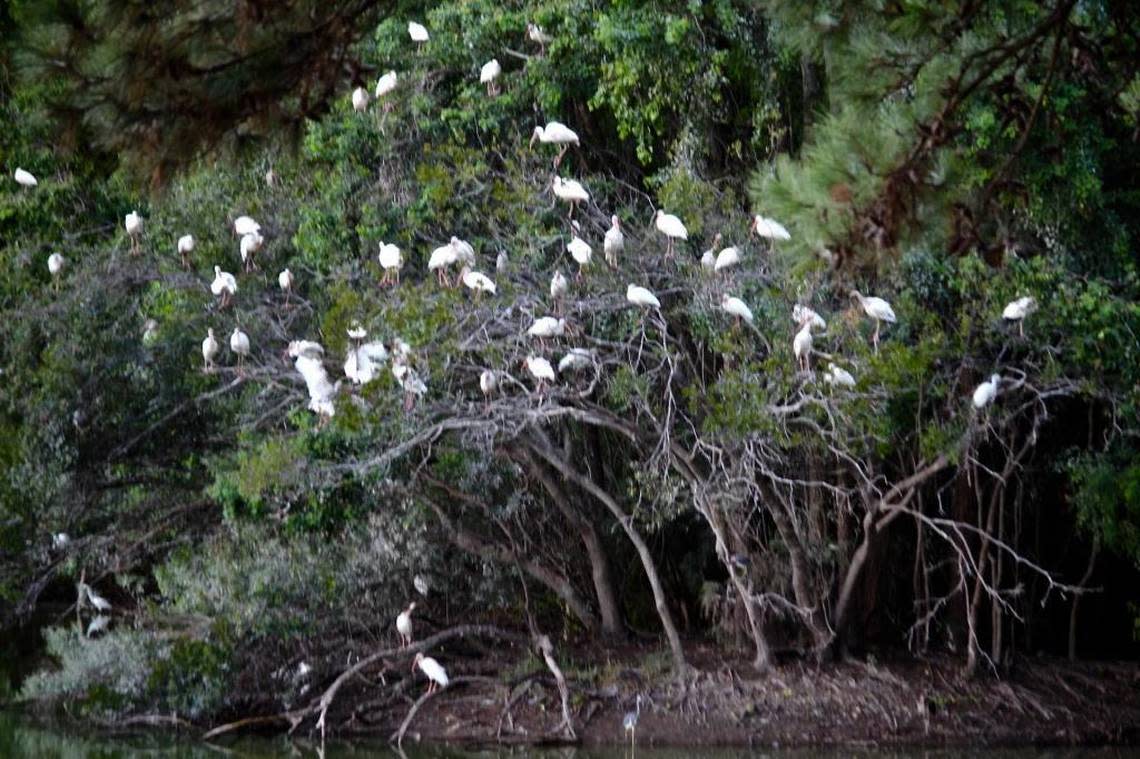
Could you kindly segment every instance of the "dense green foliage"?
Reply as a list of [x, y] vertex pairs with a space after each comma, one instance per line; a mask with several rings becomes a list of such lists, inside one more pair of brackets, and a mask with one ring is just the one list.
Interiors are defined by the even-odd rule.
[[[180, 6], [163, 32], [189, 41], [165, 51], [144, 33], [115, 36], [135, 2], [85, 3], [96, 43], [71, 52], [104, 80], [92, 91], [73, 72], [43, 77], [42, 52], [59, 42], [61, 4], [16, 3], [6, 17], [0, 109], [0, 305], [5, 332], [0, 351], [0, 624], [91, 584], [116, 606], [111, 632], [91, 639], [68, 623], [47, 633], [56, 668], [26, 683], [26, 698], [78, 698], [97, 715], [157, 707], [197, 719], [291, 707], [310, 678], [326, 683], [346, 661], [394, 638], [390, 622], [427, 577], [430, 627], [477, 619], [560, 631], [566, 641], [595, 641], [633, 629], [662, 628], [680, 668], [684, 635], [706, 635], [768, 667], [772, 640], [824, 657], [872, 641], [924, 651], [950, 645], [997, 666], [1028, 634], [1031, 606], [1066, 615], [1092, 544], [1140, 569], [1140, 492], [1136, 446], [1140, 407], [1140, 291], [1134, 247], [1140, 230], [1136, 12], [1113, 3], [650, 2], [449, 2], [433, 4], [297, 3], [279, 26], [249, 24], [271, 49], [286, 45], [310, 5], [353, 20], [333, 54], [292, 49], [248, 104], [236, 93], [266, 70], [233, 50]], [[409, 411], [393, 373], [340, 391], [327, 424], [306, 409], [306, 388], [285, 352], [291, 339], [319, 340], [330, 373], [339, 379], [354, 322], [388, 345], [403, 338], [429, 391]], [[557, 172], [581, 180], [593, 197], [573, 213], [595, 257], [561, 304], [548, 295], [553, 272], [575, 273], [565, 206], [551, 194], [551, 146], [526, 147], [534, 126], [556, 118], [580, 133]], [[154, 100], [136, 94], [138, 69], [99, 66], [104, 57], [142, 46], [175, 73], [201, 34], [234, 69], [225, 86], [195, 76], [184, 91], [162, 77]], [[426, 261], [453, 234], [471, 242], [499, 292], [487, 298], [439, 286]], [[594, 351], [590, 368], [565, 372], [541, 394], [520, 364], [531, 353], [557, 361], [573, 345]], [[808, 304], [828, 320], [815, 336], [812, 372], [796, 371], [792, 305]], [[243, 213], [260, 220], [266, 239], [255, 271], [243, 274], [231, 222]], [[854, 288], [889, 299], [898, 318], [872, 346], [873, 325], [849, 296]], [[697, 262], [717, 234], [743, 252], [739, 268], [714, 276]], [[358, 114], [348, 93], [394, 68], [398, 89]], [[571, 335], [544, 346], [524, 336], [534, 318], [556, 312], [568, 317]], [[671, 257], [652, 221], [658, 207], [682, 217], [690, 235]], [[624, 220], [627, 244], [615, 268], [604, 265], [601, 241], [612, 213]], [[405, 251], [399, 286], [379, 287], [381, 241]], [[223, 309], [209, 291], [215, 264], [239, 277], [234, 305]], [[748, 234], [753, 212], [783, 221], [792, 239], [775, 243]], [[295, 147], [261, 137], [285, 128], [266, 116], [275, 106], [304, 125]], [[241, 372], [225, 344], [235, 325], [250, 335], [253, 356]], [[623, 295], [631, 281], [654, 289], [661, 311], [630, 308]], [[203, 372], [199, 346], [211, 327], [223, 345], [218, 372]], [[994, 371], [1004, 378], [995, 403], [976, 411], [970, 395]], [[1020, 328], [1000, 318], [1005, 304], [1028, 295], [1038, 304]], [[133, 208], [143, 215], [142, 254], [133, 256], [121, 220]], [[719, 306], [726, 292], [751, 306], [755, 325], [737, 325]], [[152, 106], [150, 129], [178, 129], [148, 143], [133, 132], [141, 101]], [[501, 93], [491, 98], [477, 74], [490, 57], [502, 62]], [[856, 376], [852, 390], [822, 380], [830, 361]], [[421, 48], [408, 41], [407, 20], [422, 19], [433, 35]], [[499, 393], [484, 399], [478, 380], [484, 367], [499, 372]], [[190, 232], [198, 242], [184, 270], [174, 241]], [[30, 191], [8, 180], [17, 165], [41, 179]], [[102, 93], [123, 90], [116, 112], [92, 108]], [[45, 264], [53, 251], [67, 259], [57, 288]], [[1074, 525], [1082, 531], [1079, 550], [1054, 538]], [[296, 290], [280, 293], [276, 273], [289, 266]], [[552, 38], [542, 47], [527, 39], [529, 21]]]

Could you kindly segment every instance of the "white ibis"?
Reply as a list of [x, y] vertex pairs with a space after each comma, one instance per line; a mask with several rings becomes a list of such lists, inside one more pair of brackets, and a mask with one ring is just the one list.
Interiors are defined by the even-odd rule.
[[84, 584], [84, 587], [87, 599], [95, 609], [101, 612], [106, 612], [112, 610], [112, 604], [105, 598], [96, 592], [91, 586]]
[[281, 290], [285, 293], [287, 299], [292, 290], [295, 280], [293, 274], [289, 268], [287, 268], [278, 273], [278, 283]]
[[1026, 296], [1017, 299], [1006, 305], [1002, 313], [1002, 318], [1009, 322], [1016, 322], [1018, 326], [1019, 336], [1024, 336], [1023, 329], [1023, 323], [1026, 316], [1036, 308], [1036, 300], [1030, 296]]
[[180, 237], [177, 242], [177, 251], [181, 259], [183, 267], [188, 269], [190, 267], [189, 256], [194, 250], [196, 243], [195, 239], [191, 234], [187, 234]]
[[487, 369], [480, 374], [479, 384], [480, 389], [488, 401], [490, 397], [498, 387], [499, 381], [498, 375], [493, 370]]
[[849, 388], [854, 388], [856, 384], [856, 380], [849, 372], [833, 363], [829, 362], [823, 376], [826, 383], [832, 386], [843, 386]]
[[734, 246], [730, 246], [719, 251], [715, 260], [713, 268], [715, 272], [720, 272], [734, 267], [738, 265], [741, 259], [741, 255], [739, 249]]
[[590, 195], [586, 190], [578, 181], [571, 179], [565, 179], [556, 175], [552, 181], [552, 185], [553, 191], [556, 197], [568, 203], [570, 208], [569, 215], [572, 216], [574, 210], [580, 202], [588, 202]]
[[411, 615], [416, 606], [416, 602], [413, 601], [402, 611], [398, 615], [396, 619], [396, 627], [400, 640], [401, 648], [411, 645], [413, 638], [413, 627]]
[[480, 272], [471, 270], [469, 267], [464, 266], [460, 274], [460, 279], [465, 287], [474, 292], [477, 298], [482, 293], [486, 292], [492, 295], [496, 294], [497, 290], [495, 283], [488, 277]]
[[418, 45], [421, 45], [429, 40], [429, 33], [425, 26], [417, 22], [409, 21], [407, 27], [410, 39]]
[[397, 85], [398, 81], [397, 74], [393, 69], [380, 77], [377, 82], [374, 94], [376, 99], [380, 99], [393, 91]]
[[501, 65], [497, 59], [492, 59], [481, 66], [480, 74], [480, 83], [485, 84], [487, 88], [487, 95], [494, 96], [498, 94], [498, 89], [497, 80], [501, 73]]
[[995, 373], [990, 377], [988, 381], [983, 382], [974, 390], [972, 400], [975, 408], [981, 410], [994, 401], [996, 397], [1001, 379], [1001, 375]]
[[811, 332], [812, 323], [809, 321], [804, 321], [793, 339], [793, 349], [797, 362], [798, 368], [806, 372], [810, 372], [810, 356], [812, 349], [813, 338]]
[[303, 340], [289, 342], [288, 355], [295, 359], [294, 366], [304, 379], [310, 400], [307, 408], [317, 414], [322, 423], [333, 416], [335, 412], [334, 399], [340, 384], [335, 385], [331, 382], [322, 361], [324, 351], [321, 345], [313, 341]]
[[506, 274], [509, 269], [509, 258], [506, 251], [500, 251], [496, 258], [496, 272], [500, 274]]
[[207, 337], [202, 341], [201, 348], [204, 364], [203, 371], [207, 373], [212, 372], [214, 365], [214, 361], [219, 351], [220, 347], [215, 335], [213, 328], [208, 328]]
[[362, 87], [358, 87], [353, 90], [351, 97], [352, 106], [355, 112], [360, 113], [366, 111], [369, 103], [369, 96], [367, 91]]
[[826, 322], [819, 314], [809, 307], [798, 303], [793, 305], [792, 316], [794, 323], [801, 324], [805, 321], [811, 321], [813, 328], [822, 330], [827, 328]]
[[406, 411], [410, 412], [414, 406], [417, 397], [422, 396], [427, 392], [426, 384], [413, 369], [402, 363], [395, 363], [392, 368], [393, 375], [397, 382], [404, 391], [405, 395], [404, 407]]
[[550, 294], [553, 301], [558, 301], [568, 292], [568, 281], [560, 270], [556, 270], [551, 279], [550, 286]]
[[546, 382], [554, 383], [555, 379], [555, 373], [554, 369], [548, 360], [539, 356], [530, 355], [524, 361], [524, 366], [536, 381], [536, 389], [539, 395], [541, 395]]
[[627, 301], [638, 306], [645, 307], [660, 308], [660, 302], [653, 292], [646, 288], [632, 284], [628, 284], [626, 295]]
[[230, 337], [229, 343], [231, 351], [237, 356], [238, 372], [243, 373], [245, 359], [250, 354], [250, 340], [247, 334], [242, 331], [239, 326], [235, 328]]
[[429, 682], [428, 694], [432, 693], [441, 688], [446, 688], [450, 682], [447, 674], [443, 667], [433, 658], [425, 656], [422, 652], [416, 654], [413, 663], [413, 671], [417, 665], [427, 677]]
[[896, 317], [889, 303], [884, 299], [872, 296], [868, 298], [856, 290], [851, 291], [851, 297], [858, 299], [865, 313], [875, 321], [875, 330], [873, 336], [873, 343], [877, 354], [879, 333], [882, 322], [895, 323]]
[[585, 268], [590, 262], [592, 258], [592, 249], [590, 245], [575, 234], [567, 247], [567, 249], [574, 261], [578, 263], [579, 267], [578, 277], [581, 277]]
[[413, 578], [413, 585], [416, 591], [426, 598], [430, 591], [430, 583], [427, 577], [417, 573]]
[[663, 210], [659, 209], [655, 215], [655, 225], [657, 230], [666, 236], [667, 240], [667, 257], [671, 257], [673, 250], [673, 241], [676, 239], [687, 240], [688, 235], [686, 227], [678, 217], [667, 213]]
[[752, 311], [741, 299], [725, 293], [722, 297], [721, 306], [723, 310], [736, 318], [738, 325], [742, 319], [752, 325], [754, 319]]
[[233, 274], [222, 271], [221, 266], [214, 266], [215, 277], [211, 285], [211, 292], [216, 296], [221, 296], [220, 308], [225, 308], [229, 303], [231, 298], [238, 291], [236, 280]]
[[606, 232], [604, 237], [603, 248], [604, 253], [607, 264], [611, 267], [616, 267], [619, 255], [624, 249], [624, 245], [625, 241], [620, 219], [617, 215], [611, 215], [611, 226]]
[[571, 145], [579, 145], [579, 137], [575, 132], [565, 125], [556, 121], [549, 121], [546, 126], [535, 126], [530, 143], [532, 147], [536, 141], [545, 144], [561, 145], [561, 150], [555, 159], [553, 166], [557, 169], [563, 157]]
[[250, 216], [243, 215], [236, 218], [233, 223], [233, 231], [235, 236], [242, 237], [249, 234], [260, 233], [261, 225]]
[[750, 226], [750, 232], [771, 241], [781, 240], [784, 241], [792, 239], [789, 232], [783, 225], [772, 219], [764, 217], [760, 215], [755, 215]]
[[53, 282], [53, 286], [57, 291], [59, 287], [59, 278], [65, 266], [65, 259], [60, 253], [56, 252], [49, 255], [47, 262], [47, 267]]
[[703, 252], [700, 260], [702, 268], [707, 271], [714, 271], [716, 258], [717, 249], [722, 240], [722, 236], [719, 232], [715, 234], [709, 249]]
[[557, 368], [559, 373], [581, 369], [592, 365], [594, 361], [594, 353], [592, 350], [583, 348], [572, 348], [559, 362]]
[[31, 188], [38, 185], [38, 180], [33, 174], [19, 167], [15, 169], [13, 176], [14, 180], [23, 188]]
[[545, 54], [545, 46], [553, 41], [553, 38], [544, 31], [541, 26], [532, 22], [527, 22], [527, 39], [539, 45], [541, 54]]
[[537, 318], [527, 330], [527, 336], [538, 338], [543, 345], [545, 345], [545, 339], [550, 338], [561, 337], [565, 334], [566, 328], [566, 320], [562, 318], [557, 318], [549, 316]]
[[428, 270], [436, 272], [438, 281], [442, 286], [449, 286], [450, 282], [446, 272], [448, 267], [453, 265], [459, 260], [460, 254], [458, 249], [453, 244], [449, 243], [435, 248], [429, 257]]
[[380, 368], [388, 359], [388, 352], [382, 341], [375, 341], [362, 344], [358, 342], [368, 334], [364, 329], [350, 329], [347, 334], [357, 343], [349, 351], [344, 366], [345, 375], [356, 384], [361, 385], [367, 384], [377, 377]]
[[450, 237], [450, 244], [456, 249], [459, 261], [469, 265], [474, 265], [476, 260], [475, 250], [471, 244], [455, 236]]
[[239, 248], [244, 271], [248, 272], [256, 269], [255, 254], [263, 247], [264, 239], [260, 233], [256, 232], [251, 233], [241, 237]]
[[641, 704], [641, 696], [639, 693], [636, 698], [636, 703], [635, 710], [629, 711], [624, 715], [622, 723], [625, 733], [630, 737], [631, 743], [631, 752], [635, 744], [635, 737], [636, 729], [639, 719]]
[[399, 284], [399, 276], [403, 261], [401, 249], [392, 243], [381, 242], [378, 257], [379, 262], [383, 270], [383, 277], [381, 281], [381, 286], [393, 284]]
[[132, 211], [124, 217], [124, 226], [127, 233], [131, 240], [131, 250], [132, 254], [137, 254], [139, 250], [138, 239], [142, 229], [142, 218], [136, 211]]

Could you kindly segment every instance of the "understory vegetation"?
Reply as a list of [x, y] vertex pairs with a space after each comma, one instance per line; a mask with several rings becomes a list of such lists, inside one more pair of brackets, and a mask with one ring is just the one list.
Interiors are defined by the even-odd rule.
[[[416, 641], [443, 633], [433, 654], [455, 675], [482, 674], [463, 635], [532, 646], [517, 665], [577, 681], [607, 677], [605, 651], [637, 643], [646, 672], [687, 673], [694, 645], [765, 673], [790, 657], [824, 662], [876, 653], [956, 656], [965, 676], [1001, 676], [1020, 655], [1134, 657], [1140, 621], [1140, 292], [1135, 241], [1140, 233], [1140, 8], [1117, 2], [639, 1], [383, 2], [181, 3], [157, 20], [142, 0], [19, 2], [0, 10], [0, 373], [0, 629], [45, 617], [46, 660], [17, 696], [102, 720], [159, 712], [204, 725], [269, 714], [330, 728], [349, 722], [317, 701], [345, 670], [398, 645], [394, 618], [415, 599]], [[366, 385], [342, 375], [354, 324], [390, 348], [402, 339], [427, 393], [410, 400], [388, 364]], [[427, 260], [454, 235], [470, 242], [496, 294], [440, 286]], [[319, 341], [330, 376], [341, 381], [329, 420], [314, 414], [288, 344]], [[589, 360], [539, 388], [523, 364], [528, 355], [558, 362], [572, 348], [588, 349]], [[245, 273], [231, 224], [242, 214], [261, 222], [265, 243]], [[807, 371], [793, 355], [797, 304], [820, 314]], [[558, 147], [530, 141], [534, 127], [557, 119], [581, 137], [553, 169]], [[349, 95], [393, 69], [398, 85], [357, 112]], [[580, 180], [591, 198], [572, 210], [551, 192], [554, 175]], [[898, 321], [877, 328], [852, 292], [889, 300]], [[653, 223], [659, 208], [684, 220], [689, 238], [669, 245]], [[602, 253], [611, 214], [621, 218], [626, 245], [612, 266]], [[227, 306], [210, 292], [215, 265], [237, 275], [238, 291]], [[526, 329], [547, 314], [566, 319], [566, 335], [539, 342]], [[382, 285], [381, 244], [403, 250], [399, 284]], [[755, 214], [783, 223], [791, 239], [762, 238], [750, 230]], [[699, 259], [735, 245], [739, 265], [713, 273]], [[223, 346], [215, 370], [205, 372], [200, 347], [210, 328]], [[565, 247], [577, 234], [594, 248], [581, 273]], [[659, 310], [626, 302], [630, 283], [656, 292]], [[1036, 305], [1019, 323], [1001, 317], [1006, 304], [1030, 296]], [[726, 293], [747, 303], [755, 319], [742, 322], [721, 309]], [[409, 660], [399, 660], [384, 685], [410, 691]], [[252, 349], [240, 368], [227, 340], [239, 327]], [[122, 221], [134, 209], [144, 220], [137, 254]], [[500, 61], [497, 95], [478, 80], [481, 65]], [[999, 374], [994, 400], [978, 409], [974, 389]], [[112, 604], [101, 623], [81, 586]], [[832, 364], [852, 374], [853, 387], [825, 381]], [[187, 233], [197, 241], [184, 267], [175, 242]], [[409, 19], [429, 28], [426, 44], [409, 40]], [[18, 166], [39, 178], [31, 189], [10, 180]], [[565, 297], [550, 295], [556, 270], [570, 279]], [[495, 393], [479, 389], [486, 368], [499, 378]], [[288, 267], [296, 284], [283, 293], [276, 275]], [[66, 260], [59, 276], [48, 274], [50, 253]]]

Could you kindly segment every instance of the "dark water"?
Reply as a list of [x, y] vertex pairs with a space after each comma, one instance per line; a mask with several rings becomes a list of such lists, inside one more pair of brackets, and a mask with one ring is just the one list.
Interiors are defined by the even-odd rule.
[[[629, 747], [600, 750], [564, 749], [506, 749], [479, 751], [439, 748], [406, 747], [402, 754], [386, 744], [377, 742], [329, 741], [322, 754], [318, 744], [303, 740], [247, 738], [207, 744], [192, 738], [152, 732], [129, 736], [88, 734], [33, 724], [15, 715], [0, 711], [0, 758], [91, 759], [217, 759], [224, 757], [259, 759], [273, 757], [317, 757], [333, 759], [405, 756], [409, 759], [486, 759], [526, 757], [545, 759], [616, 759], [630, 757]], [[771, 757], [775, 759], [793, 759], [853, 757], [908, 759], [963, 759], [968, 756], [989, 759], [1028, 759], [1035, 757], [1054, 759], [1114, 759], [1127, 756], [1136, 756], [1136, 752], [1122, 749], [1029, 749], [982, 751], [932, 751], [914, 750], [896, 751], [850, 750], [796, 751], [657, 749], [638, 747], [635, 756], [644, 759], [682, 759], [687, 756], [705, 759], [736, 759], [746, 757]]]

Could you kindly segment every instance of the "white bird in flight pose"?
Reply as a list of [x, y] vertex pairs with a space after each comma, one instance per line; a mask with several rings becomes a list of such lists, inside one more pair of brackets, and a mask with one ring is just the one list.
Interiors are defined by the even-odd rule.
[[852, 290], [851, 297], [858, 299], [865, 313], [875, 321], [875, 330], [873, 336], [873, 343], [877, 354], [879, 333], [882, 322], [895, 323], [896, 317], [889, 303], [884, 299], [873, 296], [863, 296], [858, 290]]

